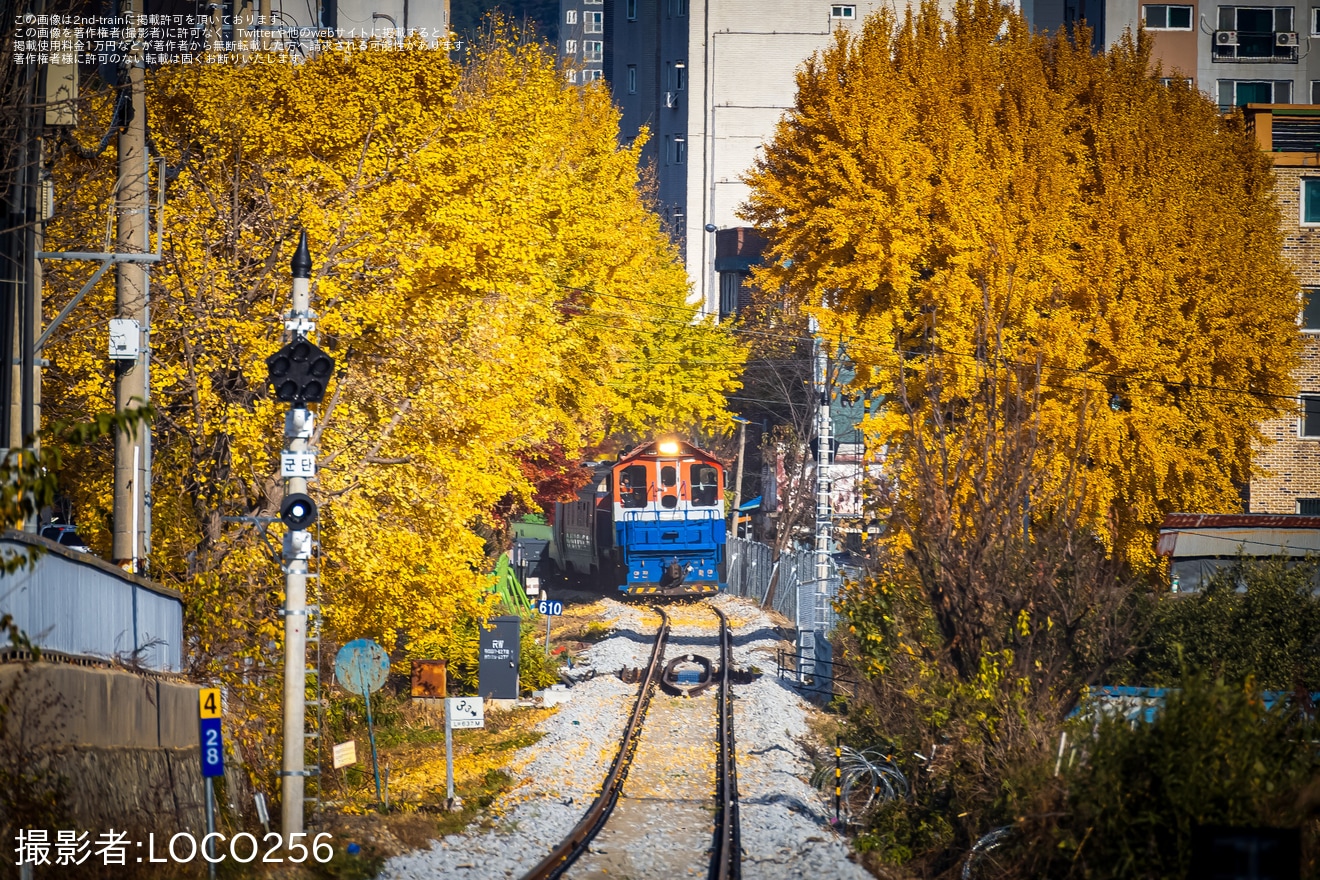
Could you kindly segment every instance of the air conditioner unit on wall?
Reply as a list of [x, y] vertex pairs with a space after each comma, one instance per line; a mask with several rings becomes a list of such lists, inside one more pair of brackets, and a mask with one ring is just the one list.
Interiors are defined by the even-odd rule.
[[1276, 35], [1276, 45], [1280, 47], [1296, 47], [1299, 45], [1298, 34], [1295, 32], [1278, 32]]
[[1219, 46], [1234, 46], [1238, 45], [1238, 35], [1237, 31], [1217, 31], [1215, 34], [1215, 44]]

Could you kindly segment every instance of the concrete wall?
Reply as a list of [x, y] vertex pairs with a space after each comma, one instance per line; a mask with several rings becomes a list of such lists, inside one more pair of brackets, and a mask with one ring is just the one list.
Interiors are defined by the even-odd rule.
[[853, 19], [831, 19], [832, 3], [795, 0], [691, 0], [688, 28], [690, 109], [687, 121], [688, 156], [685, 168], [660, 168], [662, 187], [667, 176], [682, 175], [685, 195], [685, 259], [694, 294], [710, 313], [719, 311], [718, 285], [714, 270], [714, 237], [704, 230], [708, 223], [720, 228], [744, 225], [736, 214], [750, 192], [741, 179], [758, 156], [763, 143], [772, 139], [777, 122], [796, 100], [796, 71], [813, 53], [830, 45], [837, 29], [858, 30], [866, 17], [884, 6], [894, 9], [901, 15], [907, 4], [869, 0], [855, 0]]
[[164, 832], [204, 829], [203, 792], [200, 765], [197, 687], [114, 670], [44, 662], [0, 663], [0, 699], [9, 707], [7, 738], [0, 744], [10, 762], [17, 759], [28, 765], [45, 768], [48, 780], [63, 777], [66, 794], [63, 806], [76, 827], [98, 833], [107, 829]]
[[[606, 18], [608, 63], [605, 74], [622, 115], [620, 139], [630, 143], [642, 126], [649, 127], [651, 139], [641, 160], [655, 167], [659, 208], [685, 258], [694, 301], [700, 300], [711, 313], [719, 309], [718, 283], [714, 271], [714, 238], [704, 230], [708, 223], [722, 229], [742, 225], [736, 214], [749, 192], [742, 180], [796, 95], [795, 73], [813, 53], [830, 45], [836, 29], [858, 30], [867, 15], [886, 7], [901, 17], [908, 4], [899, 0], [851, 0], [843, 4], [812, 0], [636, 0], [636, 19], [626, 17], [627, 0], [608, 0]], [[685, 69], [683, 90], [672, 89], [674, 67], [681, 63]], [[831, 18], [831, 9], [844, 4], [855, 11], [851, 19]], [[682, 137], [686, 153], [679, 161], [673, 142]], [[629, 67], [636, 69], [636, 91], [629, 89]], [[562, 0], [561, 12], [581, 1]], [[941, 7], [951, 9], [951, 0], [942, 0]]]

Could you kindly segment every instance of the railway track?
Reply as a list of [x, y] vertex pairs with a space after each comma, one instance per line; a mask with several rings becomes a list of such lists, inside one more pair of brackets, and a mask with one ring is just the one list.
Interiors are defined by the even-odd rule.
[[[661, 607], [655, 607], [662, 619], [648, 665], [641, 675], [637, 700], [620, 741], [619, 750], [604, 781], [600, 794], [579, 822], [550, 854], [524, 876], [523, 880], [550, 880], [564, 876], [579, 858], [590, 850], [593, 841], [609, 820], [623, 792], [623, 786], [636, 755], [654, 690], [674, 667], [672, 662], [668, 670], [663, 665], [670, 634], [670, 618]], [[708, 875], [711, 880], [739, 880], [741, 856], [731, 682], [732, 658], [732, 636], [727, 617], [718, 609], [708, 605], [720, 619], [720, 664], [712, 671], [710, 684], [716, 686], [716, 734], [715, 787], [712, 793], [715, 803], [713, 839], [709, 841], [710, 857]], [[699, 693], [702, 686], [683, 693]], [[675, 693], [670, 681], [668, 691]]]
[[738, 880], [741, 876], [741, 846], [732, 697], [732, 679], [733, 655], [732, 632], [723, 610], [710, 606], [720, 618], [721, 659], [719, 668], [718, 719], [717, 790], [717, 816], [715, 838], [709, 875], [712, 880]]

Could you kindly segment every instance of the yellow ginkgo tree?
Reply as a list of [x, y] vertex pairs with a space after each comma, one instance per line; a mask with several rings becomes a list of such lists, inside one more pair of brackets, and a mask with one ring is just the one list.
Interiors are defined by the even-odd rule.
[[[191, 659], [197, 674], [255, 688], [265, 682], [279, 653], [279, 525], [266, 536], [234, 518], [272, 515], [282, 494], [278, 465], [285, 408], [266, 389], [265, 359], [283, 343], [281, 314], [289, 308], [290, 262], [300, 229], [307, 231], [313, 263], [311, 290], [320, 343], [337, 361], [337, 375], [315, 416], [319, 474], [311, 489], [321, 504], [318, 600], [330, 641], [368, 636], [393, 649], [420, 643], [441, 654], [471, 648], [454, 635], [489, 610], [490, 557], [480, 533], [510, 502], [530, 508], [535, 489], [522, 462], [551, 447], [570, 460], [612, 434], [674, 429], [727, 431], [724, 395], [737, 387], [741, 352], [725, 329], [700, 319], [687, 302], [687, 278], [639, 183], [636, 149], [617, 146], [617, 115], [604, 88], [570, 86], [547, 50], [497, 31], [491, 42], [460, 69], [442, 48], [352, 45], [329, 49], [301, 63], [195, 64], [160, 68], [148, 76], [151, 141], [171, 166], [162, 262], [152, 273], [152, 397], [156, 407], [152, 575], [181, 589], [187, 599]], [[112, 408], [112, 381], [100, 329], [113, 310], [113, 290], [102, 283], [52, 339], [45, 406], [52, 415]], [[113, 149], [90, 161], [65, 152], [54, 164], [67, 201], [49, 231], [51, 245], [72, 246], [99, 236], [113, 181]], [[104, 548], [109, 526], [109, 448], [72, 450], [63, 485], [92, 544]], [[254, 758], [273, 757], [275, 745], [257, 716], [276, 707], [254, 693], [248, 744]], [[77, 279], [54, 274], [50, 300], [71, 297]], [[74, 138], [89, 145], [101, 134], [90, 120]]]
[[[772, 237], [761, 286], [789, 291], [818, 312], [825, 333], [859, 369], [857, 383], [894, 398], [901, 378], [927, 417], [937, 404], [952, 412], [979, 393], [986, 369], [1040, 371], [1026, 390], [1047, 437], [1069, 436], [1084, 421], [1088, 432], [1081, 456], [1088, 518], [1110, 543], [1135, 562], [1151, 560], [1153, 531], [1169, 510], [1237, 510], [1261, 420], [1289, 407], [1298, 352], [1298, 282], [1285, 259], [1269, 161], [1245, 134], [1241, 116], [1222, 116], [1211, 100], [1180, 83], [1162, 85], [1145, 40], [1126, 39], [1104, 55], [1093, 55], [1084, 40], [1033, 34], [1022, 17], [993, 2], [961, 2], [950, 21], [929, 4], [903, 21], [880, 13], [807, 64], [798, 77], [798, 97], [749, 179], [754, 189], [746, 213]], [[911, 429], [906, 416], [890, 405], [870, 426], [877, 443], [902, 451]]]

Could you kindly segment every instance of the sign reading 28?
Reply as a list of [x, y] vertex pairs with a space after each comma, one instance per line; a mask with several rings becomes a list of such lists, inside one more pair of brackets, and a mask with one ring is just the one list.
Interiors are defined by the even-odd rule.
[[223, 756], [224, 752], [221, 725], [221, 702], [219, 688], [201, 689], [199, 695], [199, 708], [202, 776], [207, 777], [222, 776], [224, 772]]

